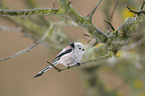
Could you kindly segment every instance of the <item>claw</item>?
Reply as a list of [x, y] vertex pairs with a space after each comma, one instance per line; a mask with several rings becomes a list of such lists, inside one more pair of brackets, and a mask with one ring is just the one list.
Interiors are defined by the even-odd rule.
[[78, 68], [81, 64], [79, 63], [78, 63], [76, 64]]
[[68, 69], [70, 69], [69, 63], [68, 65], [67, 63]]

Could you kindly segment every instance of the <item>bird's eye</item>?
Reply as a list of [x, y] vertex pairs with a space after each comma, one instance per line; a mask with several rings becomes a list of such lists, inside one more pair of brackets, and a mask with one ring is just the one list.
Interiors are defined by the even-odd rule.
[[81, 48], [78, 49], [81, 50]]

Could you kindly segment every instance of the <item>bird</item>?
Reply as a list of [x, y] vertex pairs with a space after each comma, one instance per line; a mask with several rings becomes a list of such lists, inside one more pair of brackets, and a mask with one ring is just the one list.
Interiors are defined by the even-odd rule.
[[[55, 66], [58, 64], [63, 64], [65, 66], [69, 67], [73, 65], [80, 64], [79, 62], [81, 61], [83, 54], [85, 50], [83, 44], [82, 44], [79, 42], [75, 42], [70, 44], [66, 47], [64, 48], [63, 48], [61, 52], [52, 60], [52, 64]], [[44, 73], [50, 69], [51, 68], [53, 67], [50, 65], [48, 66], [34, 76], [34, 78], [39, 77]]]

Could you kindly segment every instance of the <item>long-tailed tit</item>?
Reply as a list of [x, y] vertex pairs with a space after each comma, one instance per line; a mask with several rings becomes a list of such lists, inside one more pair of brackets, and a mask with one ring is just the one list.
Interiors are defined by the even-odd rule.
[[[79, 63], [82, 58], [83, 54], [85, 50], [82, 44], [78, 42], [74, 42], [76, 43], [72, 43], [68, 46], [64, 48], [63, 49], [54, 59], [53, 61], [52, 59], [53, 65], [56, 65], [60, 63], [64, 65], [65, 66], [73, 66], [71, 65], [79, 64]], [[34, 76], [34, 79], [36, 77], [40, 77], [43, 73], [49, 70], [52, 66], [50, 65], [48, 66], [37, 74], [37, 75]]]

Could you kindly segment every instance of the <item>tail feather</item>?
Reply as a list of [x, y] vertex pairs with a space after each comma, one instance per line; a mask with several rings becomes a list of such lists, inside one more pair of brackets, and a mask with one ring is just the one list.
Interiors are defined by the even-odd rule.
[[39, 77], [45, 72], [51, 68], [53, 66], [47, 66], [47, 67], [35, 75], [33, 78]]
[[[49, 70], [52, 66], [50, 65], [48, 66], [38, 73], [32, 78], [40, 77], [43, 73], [44, 73]], [[56, 62], [52, 64], [56, 65], [59, 64], [57, 63], [59, 62]]]

